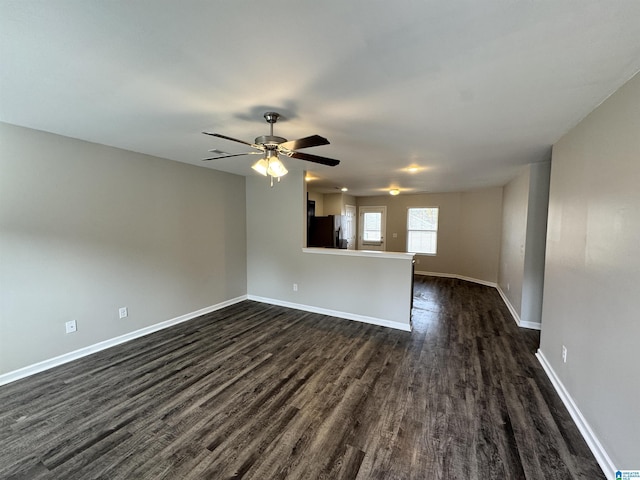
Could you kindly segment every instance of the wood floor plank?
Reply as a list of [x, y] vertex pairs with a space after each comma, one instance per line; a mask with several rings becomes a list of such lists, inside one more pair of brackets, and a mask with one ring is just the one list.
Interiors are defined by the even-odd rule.
[[540, 333], [517, 328], [496, 289], [455, 279], [415, 276], [413, 332], [406, 332], [250, 301], [246, 301], [1, 387], [0, 399], [0, 478], [21, 479], [284, 479], [525, 479], [603, 480], [604, 476], [534, 355]]

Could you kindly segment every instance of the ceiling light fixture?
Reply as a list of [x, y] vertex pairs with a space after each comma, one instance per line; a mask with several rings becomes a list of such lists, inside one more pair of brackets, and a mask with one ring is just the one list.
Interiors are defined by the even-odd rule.
[[284, 165], [279, 159], [276, 150], [269, 149], [265, 151], [265, 157], [256, 162], [252, 167], [255, 171], [264, 176], [270, 176], [271, 186], [273, 186], [273, 179], [276, 177], [279, 183], [280, 178], [288, 173], [288, 171]]
[[400, 191], [399, 189], [390, 189], [389, 192], [390, 195], [395, 196], [399, 195]]
[[327, 139], [318, 135], [314, 135], [290, 141], [282, 137], [273, 135], [273, 126], [281, 115], [276, 112], [265, 112], [264, 117], [270, 127], [270, 134], [256, 137], [255, 142], [251, 143], [220, 134], [206, 131], [202, 133], [249, 146], [257, 150], [238, 154], [227, 154], [216, 149], [211, 150], [217, 156], [203, 159], [205, 161], [248, 155], [264, 155], [251, 167], [257, 172], [264, 176], [271, 176], [271, 186], [273, 186], [273, 179], [277, 178], [280, 182], [280, 178], [288, 173], [287, 169], [278, 157], [278, 152], [290, 158], [294, 158], [329, 166], [337, 166], [341, 161], [296, 151], [298, 149], [330, 144]]
[[348, 188], [346, 187], [342, 187], [341, 190], [343, 192], [347, 192], [348, 190]]

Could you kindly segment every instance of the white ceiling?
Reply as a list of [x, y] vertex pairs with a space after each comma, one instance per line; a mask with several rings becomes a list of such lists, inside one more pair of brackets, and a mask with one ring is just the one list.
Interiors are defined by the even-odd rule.
[[[211, 147], [238, 154], [243, 146], [200, 134], [203, 129], [250, 141], [269, 130], [261, 114], [273, 109], [285, 117], [275, 125], [275, 134], [291, 139], [317, 134], [327, 137], [332, 144], [304, 151], [338, 159], [343, 163], [333, 168], [285, 158], [289, 170], [307, 168], [316, 179], [312, 185], [331, 189], [345, 185], [356, 195], [372, 195], [396, 186], [403, 192], [435, 192], [463, 190], [505, 184], [523, 164], [549, 159], [551, 145], [640, 69], [640, 2], [636, 0], [477, 1], [275, 0], [200, 1], [182, 0], [61, 1], [0, 0], [0, 117], [1, 121], [198, 165]], [[255, 157], [247, 156], [209, 162], [205, 166], [243, 175], [255, 175], [250, 166]], [[410, 164], [421, 167], [414, 175], [405, 170]]]

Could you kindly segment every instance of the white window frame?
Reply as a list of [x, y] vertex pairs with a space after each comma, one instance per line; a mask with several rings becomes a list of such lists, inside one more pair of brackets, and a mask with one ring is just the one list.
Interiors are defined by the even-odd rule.
[[[407, 237], [406, 250], [409, 253], [414, 253], [419, 255], [430, 256], [436, 256], [438, 251], [438, 236], [440, 215], [438, 206], [416, 206], [412, 207], [407, 207], [406, 224]], [[409, 217], [410, 211], [416, 209], [433, 209], [437, 210], [437, 221], [435, 229], [409, 229]], [[431, 232], [435, 233], [435, 252], [414, 252], [409, 249], [410, 237], [410, 231], [423, 232]]]

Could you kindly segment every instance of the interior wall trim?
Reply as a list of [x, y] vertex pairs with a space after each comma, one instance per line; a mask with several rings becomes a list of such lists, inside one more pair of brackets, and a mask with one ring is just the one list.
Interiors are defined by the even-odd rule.
[[617, 470], [614, 465], [610, 457], [583, 415], [573, 399], [555, 372], [542, 351], [538, 349], [536, 356], [541, 364], [545, 372], [570, 414], [573, 420], [607, 478], [613, 479]]
[[514, 320], [519, 327], [528, 329], [541, 330], [541, 324], [539, 323], [522, 321], [517, 311], [497, 283], [473, 278], [455, 274], [451, 274], [435, 272], [431, 272], [415, 271], [415, 274], [421, 275], [441, 277], [458, 279], [496, 288], [506, 306], [509, 310]]
[[149, 334], [198, 317], [243, 301], [247, 299], [246, 295], [227, 300], [211, 306], [207, 307], [155, 324], [148, 326], [138, 330], [116, 337], [55, 357], [0, 375], [0, 386], [7, 384], [32, 375], [89, 355]]
[[408, 324], [384, 319], [328, 309], [274, 299], [252, 295], [248, 295], [248, 300], [279, 306], [315, 313], [371, 324], [406, 331], [411, 331], [411, 326]]

